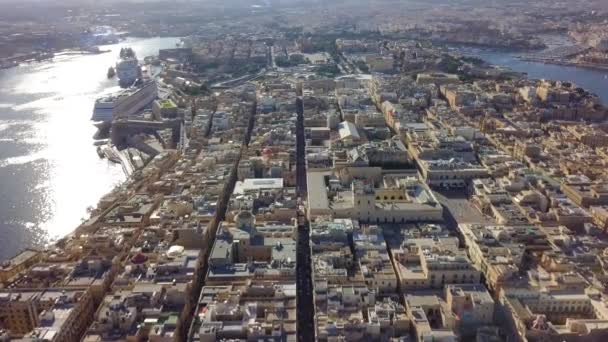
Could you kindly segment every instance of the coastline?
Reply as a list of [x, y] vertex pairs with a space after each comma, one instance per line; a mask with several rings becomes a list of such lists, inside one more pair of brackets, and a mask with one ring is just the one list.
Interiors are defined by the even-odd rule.
[[[69, 48], [53, 52], [43, 52], [37, 53], [34, 57], [25, 59], [21, 59], [7, 58], [0, 61], [0, 70], [5, 69], [10, 69], [18, 67], [23, 64], [39, 63], [48, 62], [53, 62], [53, 58], [60, 56], [96, 55], [101, 54], [112, 52], [110, 50], [103, 50], [98, 48], [98, 50], [77, 49], [73, 48]], [[28, 55], [27, 57], [32, 57]]]
[[[0, 114], [0, 139], [3, 149], [0, 158], [0, 175], [4, 179], [0, 195], [7, 199], [0, 211], [0, 240], [13, 242], [4, 246], [0, 254], [0, 260], [7, 260], [25, 248], [45, 248], [70, 233], [80, 224], [82, 219], [88, 219], [87, 207], [94, 206], [116, 186], [123, 184], [127, 178], [123, 166], [99, 158], [92, 138], [96, 130], [89, 118], [95, 99], [119, 89], [114, 80], [108, 80], [106, 76], [107, 67], [115, 62], [115, 53], [66, 55], [40, 63], [23, 64], [17, 68], [2, 70], [3, 90], [0, 102], [4, 107]], [[142, 39], [128, 37], [119, 44], [99, 47], [114, 51], [125, 45], [134, 47], [140, 56], [157, 55], [159, 49], [174, 47], [181, 37]]]
[[606, 87], [607, 78], [605, 78], [608, 68], [597, 67], [590, 65], [583, 66], [577, 63], [550, 63], [544, 60], [541, 61], [536, 58], [528, 58], [520, 51], [491, 48], [484, 48], [465, 46], [448, 46], [449, 51], [454, 51], [465, 56], [475, 57], [479, 58], [492, 65], [497, 66], [505, 67], [517, 72], [521, 72], [526, 74], [528, 78], [535, 79], [549, 79], [553, 80], [573, 82], [577, 85], [586, 89], [599, 96], [603, 103], [608, 103], [608, 91]]
[[119, 40], [113, 43], [96, 44], [90, 47], [76, 46], [60, 49], [55, 51], [51, 50], [47, 51], [35, 51], [19, 56], [0, 58], [0, 70], [7, 69], [11, 69], [19, 66], [22, 64], [27, 64], [39, 62], [47, 62], [52, 61], [54, 57], [61, 56], [88, 55], [95, 55], [113, 52], [109, 49], [104, 49], [101, 47], [119, 44], [128, 39], [172, 38], [172, 35], [130, 35], [124, 32], [123, 32], [118, 34]]
[[600, 65], [588, 63], [581, 63], [568, 61], [564, 61], [549, 59], [531, 57], [519, 56], [517, 58], [523, 61], [541, 63], [545, 64], [558, 65], [564, 66], [577, 67], [594, 70], [601, 71], [608, 71], [608, 65]]

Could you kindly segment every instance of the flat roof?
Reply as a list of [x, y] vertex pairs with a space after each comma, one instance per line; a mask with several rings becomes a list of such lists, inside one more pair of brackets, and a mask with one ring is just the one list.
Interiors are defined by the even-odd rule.
[[356, 127], [353, 123], [346, 121], [344, 121], [339, 124], [338, 129], [340, 137], [340, 139], [344, 139], [350, 137], [354, 139], [360, 139], [360, 136]]
[[34, 250], [27, 249], [22, 251], [18, 254], [12, 258], [8, 260], [8, 262], [6, 266], [0, 265], [0, 270], [7, 269], [9, 269], [15, 266], [19, 265], [36, 256], [40, 253], [39, 252]]
[[167, 108], [175, 108], [177, 107], [175, 103], [170, 99], [166, 99], [164, 100], [160, 100], [160, 104], [162, 108], [166, 109]]
[[307, 186], [308, 202], [308, 206], [310, 210], [325, 210], [329, 209], [329, 200], [327, 194], [324, 177], [330, 174], [329, 172], [307, 172]]
[[244, 194], [245, 191], [253, 190], [270, 189], [280, 189], [284, 187], [283, 182], [283, 178], [249, 178], [242, 181], [237, 181], [235, 185], [234, 194]]

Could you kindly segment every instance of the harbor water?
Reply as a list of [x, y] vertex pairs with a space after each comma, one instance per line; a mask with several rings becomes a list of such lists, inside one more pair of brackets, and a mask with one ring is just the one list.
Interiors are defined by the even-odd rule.
[[141, 61], [145, 56], [158, 54], [158, 49], [175, 47], [179, 38], [164, 38], [136, 39], [130, 38], [120, 43], [99, 48], [111, 52], [94, 55], [65, 54], [57, 56], [51, 61], [23, 65], [12, 69], [0, 70], [0, 260], [6, 259], [24, 248], [32, 246], [40, 247], [73, 231], [83, 218], [87, 217], [87, 207], [96, 205], [100, 197], [122, 182], [125, 178], [121, 166], [98, 158], [92, 138], [96, 130], [90, 120], [95, 99], [101, 95], [119, 90], [116, 78], [107, 80], [107, 69], [115, 63], [121, 47], [131, 46]]
[[492, 64], [507, 67], [514, 71], [527, 73], [529, 79], [541, 79], [567, 81], [571, 82], [597, 95], [605, 105], [608, 105], [608, 71], [592, 69], [580, 67], [551, 64], [547, 64], [539, 62], [527, 61], [517, 58], [522, 54], [518, 52], [505, 51], [489, 49], [467, 48], [461, 48], [461, 52], [468, 55], [479, 57]]

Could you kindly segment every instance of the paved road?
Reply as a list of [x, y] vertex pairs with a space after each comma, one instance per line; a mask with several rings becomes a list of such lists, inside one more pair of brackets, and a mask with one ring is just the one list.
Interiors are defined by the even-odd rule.
[[437, 199], [443, 206], [445, 211], [444, 217], [449, 228], [456, 229], [459, 223], [472, 223], [495, 224], [495, 221], [491, 218], [484, 215], [476, 208], [472, 204], [468, 199], [464, 193], [464, 190], [460, 191], [451, 190], [449, 191], [433, 191]]
[[[314, 320], [314, 307], [313, 292], [311, 276], [311, 262], [309, 238], [309, 225], [303, 212], [299, 212], [299, 217], [297, 249], [297, 324], [298, 340], [302, 342], [314, 341], [315, 337]], [[296, 144], [296, 187], [298, 195], [301, 199], [305, 199], [307, 187], [306, 180], [305, 145], [304, 129], [303, 106], [303, 100], [299, 96], [296, 101], [297, 111]]]
[[269, 46], [269, 55], [270, 61], [269, 66], [270, 64], [271, 69], [276, 70], [277, 66], [276, 64], [274, 50], [274, 46], [270, 45], [272, 46]]
[[236, 87], [240, 85], [255, 79], [265, 74], [266, 72], [266, 68], [262, 68], [258, 73], [254, 74], [247, 74], [240, 77], [219, 82], [216, 83], [210, 86], [210, 88], [222, 88], [226, 87], [229, 88]]

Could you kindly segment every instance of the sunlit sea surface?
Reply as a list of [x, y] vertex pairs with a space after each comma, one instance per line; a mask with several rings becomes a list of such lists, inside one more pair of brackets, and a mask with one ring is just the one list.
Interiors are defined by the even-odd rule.
[[114, 65], [121, 47], [128, 46], [133, 48], [141, 61], [146, 56], [159, 54], [157, 49], [175, 47], [178, 38], [154, 38], [150, 39], [127, 39], [119, 44], [100, 47], [103, 51], [111, 48], [112, 52], [96, 55], [69, 55], [56, 56], [52, 62], [33, 63], [6, 70], [0, 70], [0, 260], [5, 259], [30, 246], [42, 246], [73, 231], [87, 214], [87, 207], [94, 206], [103, 195], [125, 179], [121, 167], [98, 157], [92, 137], [96, 130], [90, 120], [95, 99], [101, 95], [119, 90], [116, 79], [107, 79], [106, 74], [109, 67]]

